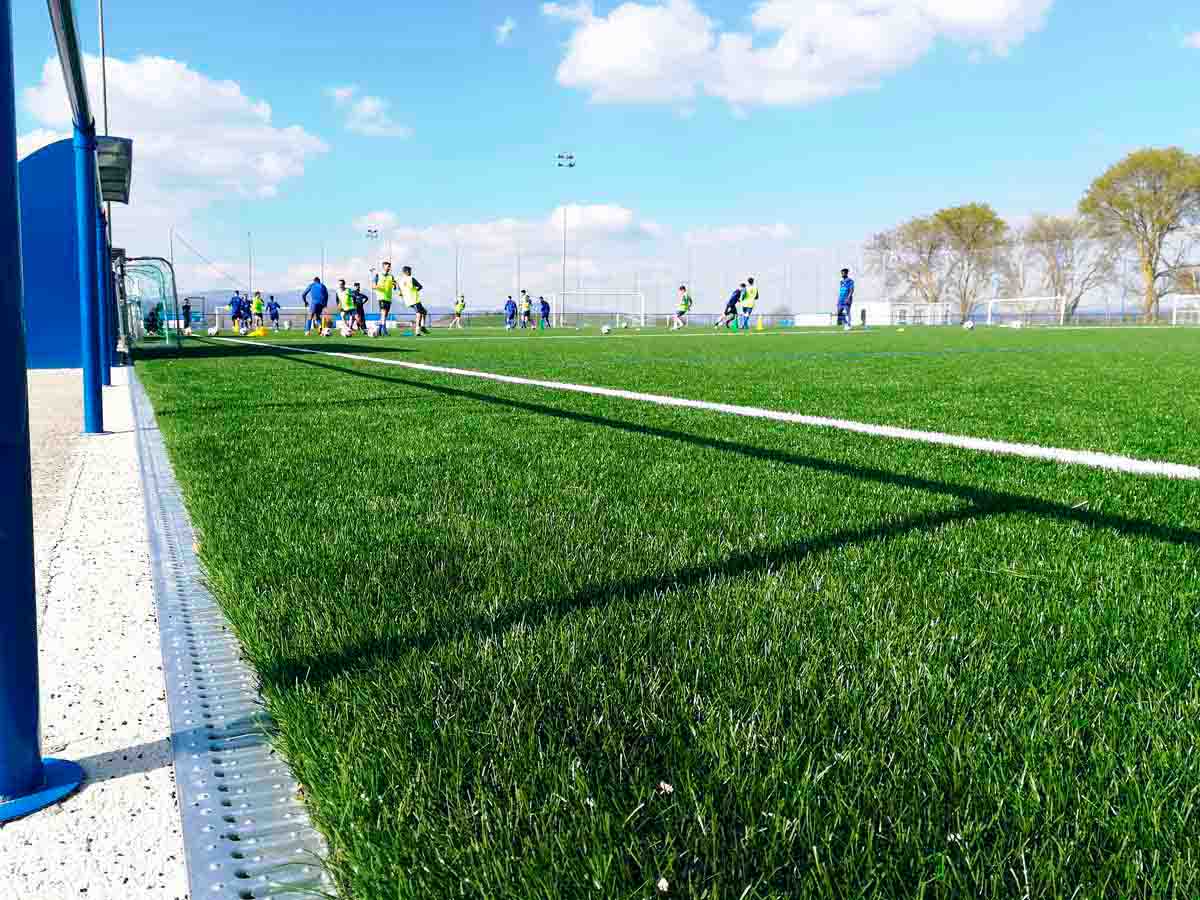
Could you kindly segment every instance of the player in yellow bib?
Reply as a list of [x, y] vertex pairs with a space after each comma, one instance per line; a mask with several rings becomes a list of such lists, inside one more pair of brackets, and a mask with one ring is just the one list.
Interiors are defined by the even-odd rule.
[[397, 285], [396, 279], [391, 273], [391, 265], [390, 261], [383, 261], [382, 266], [382, 273], [374, 275], [374, 287], [380, 310], [379, 335], [384, 336], [388, 334], [388, 319], [392, 305], [393, 295]]
[[251, 305], [253, 316], [253, 320], [256, 327], [264, 327], [264, 315], [265, 303], [260, 291], [255, 291], [253, 297]]
[[755, 283], [755, 279], [751, 277], [747, 279], [747, 285], [743, 293], [741, 302], [742, 312], [741, 328], [745, 331], [749, 331], [750, 327], [750, 319], [753, 313], [759, 294], [758, 288]]
[[520, 296], [519, 306], [520, 314], [520, 329], [532, 328], [531, 309], [531, 301], [526, 291], [522, 290]]
[[466, 304], [464, 295], [459, 295], [454, 306], [454, 317], [449, 327], [463, 329], [463, 315]]
[[337, 306], [340, 313], [343, 333], [347, 336], [353, 332], [357, 323], [353, 293], [347, 286], [345, 279], [339, 279], [336, 295]]
[[422, 284], [413, 276], [411, 266], [405, 266], [402, 270], [402, 277], [400, 281], [400, 291], [405, 303], [414, 314], [413, 335], [418, 336], [430, 333], [427, 326], [428, 314], [420, 299]]
[[679, 297], [677, 311], [672, 317], [671, 330], [675, 330], [685, 327], [687, 323], [687, 317], [692, 305], [692, 299], [685, 285], [680, 285], [679, 290]]

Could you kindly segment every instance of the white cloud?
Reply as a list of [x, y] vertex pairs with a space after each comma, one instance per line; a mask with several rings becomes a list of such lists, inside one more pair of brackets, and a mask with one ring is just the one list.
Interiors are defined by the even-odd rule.
[[1184, 46], [1193, 49], [1200, 49], [1200, 31], [1197, 31], [1186, 36], [1184, 40]]
[[384, 231], [395, 229], [398, 224], [398, 217], [393, 211], [383, 210], [368, 213], [353, 220], [353, 227], [358, 231], [364, 233], [371, 228], [375, 228]]
[[336, 106], [346, 109], [345, 127], [350, 132], [369, 137], [389, 137], [408, 138], [413, 134], [412, 129], [394, 120], [390, 112], [390, 102], [377, 96], [360, 94], [358, 86], [354, 85], [329, 87], [325, 93], [334, 100]]
[[[298, 125], [281, 126], [274, 123], [270, 104], [247, 96], [235, 81], [211, 79], [178, 60], [150, 56], [127, 60], [109, 57], [107, 67], [111, 133], [134, 139], [131, 206], [114, 208], [117, 243], [143, 253], [164, 253], [169, 225], [186, 226], [191, 216], [231, 193], [248, 198], [272, 198], [286, 181], [302, 176], [307, 160], [328, 150], [324, 142]], [[69, 135], [71, 114], [57, 57], [45, 61], [38, 82], [22, 91], [22, 104], [38, 126], [17, 139], [20, 156], [42, 145]], [[99, 109], [99, 58], [86, 56], [85, 65], [93, 109]]]
[[511, 16], [507, 16], [502, 23], [495, 28], [496, 36], [496, 44], [503, 45], [507, 43], [516, 27], [516, 22]]
[[750, 31], [724, 31], [691, 0], [666, 0], [660, 3], [623, 2], [606, 16], [596, 16], [590, 5], [543, 4], [543, 15], [574, 24], [557, 76], [561, 85], [587, 90], [595, 102], [687, 103], [700, 92], [726, 100], [733, 107], [806, 104], [877, 86], [884, 77], [914, 64], [942, 38], [1001, 55], [1042, 25], [1053, 0], [827, 0], [762, 0], [749, 14]]
[[692, 245], [725, 245], [751, 241], [788, 241], [795, 235], [790, 226], [781, 223], [773, 224], [739, 224], [714, 227], [689, 229], [684, 235], [685, 242]]

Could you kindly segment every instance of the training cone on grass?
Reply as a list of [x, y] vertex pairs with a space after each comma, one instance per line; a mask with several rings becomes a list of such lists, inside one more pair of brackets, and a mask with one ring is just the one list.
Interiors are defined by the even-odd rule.
[[248, 336], [257, 337], [264, 337], [268, 336], [269, 332], [267, 328], [263, 327], [260, 327], [250, 332], [249, 332]]
[[760, 332], [765, 330], [761, 316], [757, 320], [757, 322], [755, 330]]

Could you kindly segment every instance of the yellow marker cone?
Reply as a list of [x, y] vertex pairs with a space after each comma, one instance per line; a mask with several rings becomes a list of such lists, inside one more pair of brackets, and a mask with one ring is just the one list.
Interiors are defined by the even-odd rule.
[[755, 330], [760, 332], [764, 330], [764, 326], [763, 324], [762, 317], [761, 315], [757, 317], [757, 322]]

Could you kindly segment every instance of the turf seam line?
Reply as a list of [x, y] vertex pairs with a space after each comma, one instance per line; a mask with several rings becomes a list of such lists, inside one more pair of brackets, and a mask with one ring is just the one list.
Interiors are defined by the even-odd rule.
[[696, 409], [746, 417], [833, 429], [875, 436], [983, 452], [1142, 475], [1160, 476], [1184, 480], [1200, 480], [1200, 467], [1177, 463], [1141, 459], [1106, 453], [1004, 441], [781, 411], [594, 386], [527, 378], [453, 367], [386, 359], [353, 353], [319, 350], [231, 338], [216, 338], [221, 341], [293, 352], [313, 354], [399, 367], [438, 374], [445, 374], [548, 389], [650, 403], [661, 406]]

